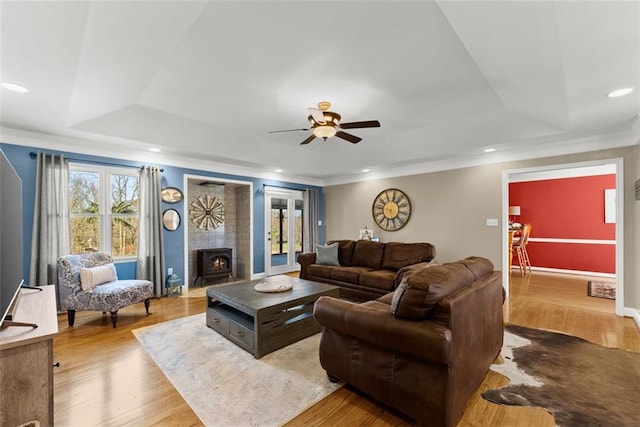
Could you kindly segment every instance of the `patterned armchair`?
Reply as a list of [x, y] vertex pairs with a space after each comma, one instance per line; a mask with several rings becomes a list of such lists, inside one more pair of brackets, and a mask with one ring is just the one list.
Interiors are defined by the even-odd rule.
[[108, 269], [113, 262], [111, 255], [103, 252], [95, 252], [83, 254], [62, 256], [57, 261], [59, 296], [60, 294], [60, 309], [67, 310], [69, 327], [74, 325], [75, 310], [90, 310], [106, 312], [110, 312], [113, 327], [116, 328], [117, 313], [120, 308], [144, 301], [146, 312], [149, 313], [150, 298], [154, 298], [154, 286], [152, 282], [145, 280], [118, 280], [113, 266], [114, 280], [110, 280], [105, 283], [100, 283], [88, 285], [88, 278], [85, 283], [81, 283], [81, 268], [85, 280], [91, 272], [102, 270], [95, 267], [106, 266]]

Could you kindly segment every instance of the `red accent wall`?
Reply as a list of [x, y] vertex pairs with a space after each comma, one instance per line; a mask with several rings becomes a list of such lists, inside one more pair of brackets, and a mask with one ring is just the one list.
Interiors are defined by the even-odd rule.
[[[605, 213], [604, 190], [615, 188], [615, 174], [509, 183], [509, 206], [520, 205], [522, 215], [515, 217], [515, 221], [521, 223], [531, 223], [533, 227], [531, 237], [538, 238], [615, 240], [615, 224], [605, 224]], [[532, 266], [572, 270], [611, 273], [615, 273], [615, 245], [563, 243], [529, 242], [527, 248]], [[513, 265], [517, 265], [516, 258]]]

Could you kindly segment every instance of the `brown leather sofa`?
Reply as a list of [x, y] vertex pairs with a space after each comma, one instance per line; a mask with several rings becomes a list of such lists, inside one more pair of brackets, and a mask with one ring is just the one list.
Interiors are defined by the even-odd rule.
[[429, 243], [401, 243], [397, 242], [383, 243], [366, 240], [337, 240], [327, 242], [327, 244], [338, 243], [338, 259], [339, 265], [316, 264], [316, 253], [304, 253], [299, 255], [298, 262], [301, 266], [300, 278], [308, 280], [333, 284], [341, 287], [340, 292], [341, 297], [356, 300], [364, 301], [378, 298], [394, 290], [399, 283], [403, 273], [417, 264], [428, 263], [435, 258], [435, 247]]
[[382, 403], [407, 415], [422, 425], [435, 426], [455, 426], [462, 416], [467, 402], [480, 385], [490, 366], [500, 351], [503, 341], [503, 293], [501, 275], [488, 259], [471, 257], [457, 262], [417, 269], [406, 274], [397, 290], [373, 301], [359, 304], [330, 297], [322, 297], [315, 303], [314, 316], [323, 327], [320, 349], [320, 361], [330, 378], [343, 380]]

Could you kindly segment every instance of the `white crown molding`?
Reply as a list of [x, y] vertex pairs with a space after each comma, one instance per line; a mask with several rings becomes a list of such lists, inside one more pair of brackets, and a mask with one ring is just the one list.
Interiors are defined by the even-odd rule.
[[[323, 186], [323, 180], [291, 175], [278, 174], [274, 172], [261, 172], [252, 168], [211, 161], [199, 160], [172, 155], [136, 150], [128, 147], [126, 149], [126, 160], [184, 168], [221, 174], [225, 174], [283, 182], [316, 186]], [[123, 158], [123, 146], [127, 145], [127, 141], [122, 139], [112, 140], [116, 143], [110, 145], [105, 143], [88, 145], [87, 142], [95, 142], [94, 140], [52, 135], [4, 127], [0, 127], [0, 142], [16, 145], [88, 155], [119, 159]]]
[[[488, 153], [477, 156], [424, 163], [385, 169], [384, 171], [365, 173], [358, 175], [342, 176], [324, 180], [323, 185], [328, 186], [414, 175], [471, 167], [516, 161], [580, 153], [635, 145], [640, 143], [640, 119], [635, 119], [632, 125], [627, 130], [589, 136], [581, 137], [537, 145], [530, 143], [527, 147], [501, 152]], [[607, 173], [602, 170], [598, 173]]]
[[355, 175], [346, 175], [323, 179], [316, 179], [302, 176], [278, 174], [274, 172], [262, 172], [250, 167], [234, 165], [226, 163], [200, 160], [173, 155], [166, 155], [133, 149], [126, 139], [113, 139], [114, 144], [86, 144], [95, 140], [88, 138], [65, 137], [4, 127], [0, 127], [0, 141], [5, 143], [46, 149], [113, 158], [122, 158], [122, 147], [127, 147], [127, 160], [144, 162], [224, 174], [323, 187], [328, 186], [414, 175], [515, 161], [580, 153], [636, 145], [640, 145], [640, 119], [635, 119], [627, 130], [557, 141], [552, 143], [530, 144], [526, 147], [474, 156], [393, 167], [388, 167], [383, 170]]

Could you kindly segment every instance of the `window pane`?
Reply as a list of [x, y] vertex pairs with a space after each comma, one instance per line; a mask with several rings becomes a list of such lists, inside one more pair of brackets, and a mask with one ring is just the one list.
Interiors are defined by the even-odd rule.
[[272, 254], [277, 254], [281, 253], [280, 250], [280, 209], [271, 209], [271, 240]]
[[71, 217], [71, 250], [73, 254], [98, 251], [100, 247], [99, 236], [99, 230], [100, 224], [99, 217]]
[[129, 256], [136, 255], [137, 251], [137, 245], [138, 227], [139, 221], [137, 217], [112, 217], [111, 222], [111, 253], [113, 257], [122, 256]]
[[302, 210], [298, 208], [298, 204], [296, 200], [295, 221], [295, 252], [302, 252], [303, 238], [303, 214]]
[[134, 176], [122, 175], [111, 175], [111, 213], [118, 214], [137, 214], [139, 211], [139, 195], [138, 178]]
[[98, 214], [99, 210], [99, 174], [96, 172], [75, 171], [71, 170], [69, 176], [69, 209], [71, 214], [88, 213]]

